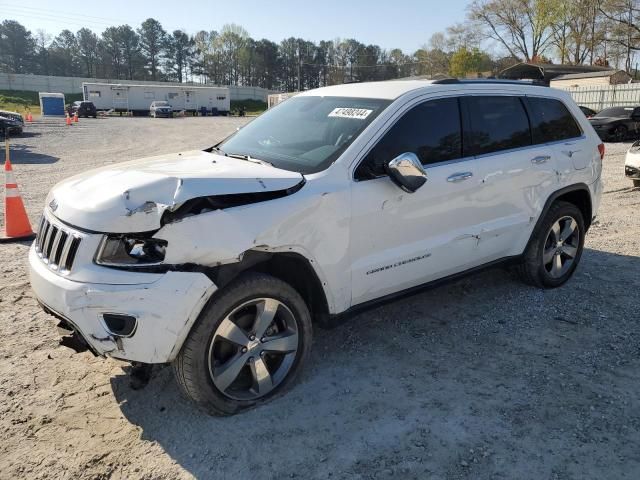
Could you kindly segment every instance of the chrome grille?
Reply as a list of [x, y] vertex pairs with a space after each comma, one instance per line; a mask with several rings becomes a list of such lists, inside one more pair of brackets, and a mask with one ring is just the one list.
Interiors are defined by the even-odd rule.
[[38, 255], [51, 269], [63, 274], [68, 273], [71, 269], [81, 241], [81, 237], [69, 230], [53, 223], [48, 220], [43, 216], [38, 232], [35, 243], [35, 248]]

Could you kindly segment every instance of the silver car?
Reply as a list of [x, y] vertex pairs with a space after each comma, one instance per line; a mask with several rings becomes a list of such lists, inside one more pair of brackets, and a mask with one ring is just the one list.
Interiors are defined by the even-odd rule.
[[173, 113], [172, 106], [166, 101], [153, 101], [150, 106], [150, 115], [154, 118], [160, 117], [164, 117], [171, 118]]

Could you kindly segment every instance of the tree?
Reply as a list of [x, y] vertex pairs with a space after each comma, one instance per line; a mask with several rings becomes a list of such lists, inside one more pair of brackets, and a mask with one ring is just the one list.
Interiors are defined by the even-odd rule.
[[138, 64], [141, 63], [141, 59], [139, 43], [139, 37], [133, 29], [128, 25], [123, 25], [118, 27], [117, 34], [117, 40], [120, 48], [125, 70], [126, 76], [129, 80], [134, 78]]
[[188, 70], [191, 64], [193, 58], [195, 41], [181, 30], [175, 30], [172, 34], [167, 43], [166, 56], [167, 63], [166, 64], [171, 76], [175, 78], [181, 84], [188, 74]]
[[624, 49], [625, 57], [625, 68], [627, 72], [631, 71], [632, 52], [640, 50], [640, 0], [604, 0], [599, 9], [600, 13], [608, 20], [612, 26], [611, 33], [609, 38], [616, 44]]
[[21, 24], [13, 20], [4, 20], [0, 25], [0, 68], [13, 73], [25, 73], [32, 68], [32, 62], [35, 55], [35, 49], [36, 45], [30, 31], [26, 30]]
[[55, 75], [70, 76], [74, 76], [80, 72], [79, 51], [79, 46], [75, 34], [66, 28], [54, 39], [49, 49], [52, 67], [52, 71]]
[[143, 22], [138, 30], [140, 38], [140, 48], [144, 62], [149, 71], [152, 80], [158, 80], [158, 73], [159, 61], [166, 44], [166, 32], [158, 21], [152, 18], [149, 18]]
[[451, 57], [449, 72], [452, 77], [464, 78], [471, 73], [478, 73], [482, 71], [483, 63], [486, 65], [487, 61], [491, 62], [487, 54], [483, 53], [477, 48], [470, 50], [464, 47], [460, 47]]
[[469, 8], [469, 18], [476, 23], [483, 31], [485, 36], [498, 42], [514, 57], [521, 57], [528, 61], [533, 57], [543, 54], [547, 49], [553, 40], [554, 0], [475, 0]]
[[84, 66], [86, 77], [93, 77], [96, 73], [96, 64], [98, 60], [99, 52], [98, 46], [99, 40], [97, 35], [87, 28], [83, 28], [78, 31], [76, 35], [79, 57]]

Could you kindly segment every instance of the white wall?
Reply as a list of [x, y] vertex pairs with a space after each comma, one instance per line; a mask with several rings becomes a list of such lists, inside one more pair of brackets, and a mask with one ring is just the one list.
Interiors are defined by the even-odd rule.
[[[56, 92], [68, 94], [82, 94], [82, 82], [105, 83], [140, 84], [181, 85], [183, 86], [188, 85], [174, 82], [163, 82], [120, 80], [101, 79], [80, 77], [64, 77], [22, 74], [9, 74], [0, 72], [0, 90], [21, 90], [41, 92]], [[228, 86], [231, 93], [231, 100], [242, 100], [249, 99], [260, 100], [266, 102], [269, 94], [274, 92], [260, 87], [238, 86]], [[206, 86], [199, 84], [192, 84], [196, 86]]]

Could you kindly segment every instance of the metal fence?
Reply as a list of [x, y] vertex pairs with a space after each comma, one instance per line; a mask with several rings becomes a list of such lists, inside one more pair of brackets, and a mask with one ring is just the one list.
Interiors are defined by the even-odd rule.
[[610, 107], [621, 106], [636, 106], [640, 105], [640, 83], [625, 84], [600, 86], [566, 87], [561, 89], [570, 93], [574, 100], [578, 105], [585, 106], [597, 111]]

